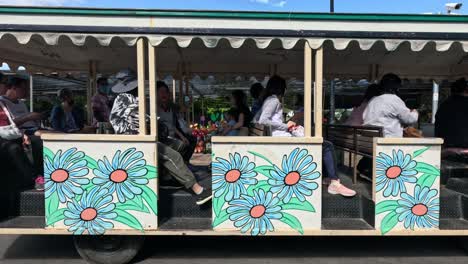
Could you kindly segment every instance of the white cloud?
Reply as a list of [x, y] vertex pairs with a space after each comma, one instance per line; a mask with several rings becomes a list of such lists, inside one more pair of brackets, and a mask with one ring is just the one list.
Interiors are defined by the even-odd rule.
[[263, 4], [269, 4], [270, 0], [251, 0], [249, 1]]
[[287, 3], [287, 1], [283, 0], [279, 1], [269, 0], [250, 0], [250, 2], [252, 2], [262, 4], [271, 5], [275, 7], [278, 7], [283, 8]]
[[85, 0], [0, 0], [0, 5], [4, 5], [29, 6], [60, 6], [77, 4], [81, 4]]
[[277, 7], [281, 7], [281, 8], [285, 6], [287, 3], [287, 1], [279, 1], [281, 2], [274, 3], [273, 6]]

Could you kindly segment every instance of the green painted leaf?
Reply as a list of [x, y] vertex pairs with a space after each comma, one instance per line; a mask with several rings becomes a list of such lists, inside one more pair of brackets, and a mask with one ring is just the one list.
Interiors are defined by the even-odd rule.
[[93, 157], [85, 156], [84, 158], [87, 162], [88, 163], [87, 166], [91, 171], [97, 168], [98, 168], [97, 161], [92, 158]]
[[432, 187], [432, 186], [436, 180], [439, 176], [430, 174], [423, 174], [418, 180], [416, 184], [421, 186], [422, 188], [427, 187]]
[[252, 151], [248, 151], [248, 153], [249, 153], [264, 160], [268, 162], [269, 164], [274, 165], [270, 160], [263, 155], [259, 153]]
[[132, 200], [128, 200], [124, 203], [118, 203], [116, 204], [116, 208], [121, 210], [128, 211], [136, 211], [146, 213], [150, 213], [150, 212], [148, 208], [143, 202], [142, 196], [138, 195], [133, 199]]
[[64, 219], [65, 218], [64, 213], [66, 209], [67, 208], [63, 208], [58, 210], [57, 210], [48, 216], [47, 215], [47, 219], [46, 226], [51, 226], [60, 221]]
[[142, 188], [143, 190], [142, 197], [146, 202], [155, 215], [158, 215], [157, 203], [158, 201], [156, 193], [151, 189], [147, 186], [143, 186]]
[[265, 176], [269, 178], [272, 178], [270, 174], [270, 171], [275, 169], [274, 168], [273, 166], [259, 166], [255, 168], [254, 171]]
[[302, 226], [302, 225], [298, 219], [294, 216], [290, 214], [282, 212], [283, 217], [279, 220], [282, 222], [286, 224], [301, 234], [305, 233], [304, 232]]
[[52, 160], [54, 156], [54, 154], [49, 148], [43, 147], [43, 151], [44, 157], [47, 157]]
[[219, 215], [214, 218], [213, 225], [212, 223], [213, 228], [216, 227], [221, 224], [228, 220], [229, 215], [228, 214], [226, 209], [222, 211], [221, 211]]
[[158, 177], [158, 171], [156, 167], [149, 165], [147, 165], [146, 168], [148, 171], [148, 172], [145, 177], [150, 180], [153, 179], [159, 178]]
[[59, 201], [58, 194], [55, 192], [51, 194], [51, 196], [45, 199], [46, 215], [48, 216], [52, 214], [58, 209], [59, 205]]
[[271, 188], [271, 187], [265, 179], [264, 181], [260, 181], [255, 185], [251, 185], [247, 190], [247, 194], [249, 195], [253, 195], [253, 191], [256, 190], [262, 189], [266, 192], [268, 192]]
[[224, 193], [219, 197], [217, 198], [213, 196], [213, 210], [216, 216], [220, 214], [221, 211], [223, 206], [224, 206], [226, 202], [225, 201], [225, 197], [226, 193]]
[[440, 176], [440, 170], [435, 167], [435, 166], [422, 162], [418, 162], [417, 166], [415, 168], [419, 173], [428, 174], [439, 176]]
[[143, 227], [139, 221], [134, 216], [127, 212], [123, 210], [117, 209], [115, 209], [114, 212], [117, 213], [118, 217], [113, 220], [120, 223], [121, 223], [130, 227], [137, 230], [143, 230]]
[[283, 210], [298, 210], [312, 212], [316, 212], [314, 207], [310, 202], [306, 201], [302, 202], [298, 199], [294, 197], [289, 202], [289, 203], [284, 204], [280, 204]]
[[381, 223], [381, 231], [382, 235], [384, 235], [393, 229], [398, 223], [398, 214], [394, 211], [392, 211], [386, 215], [383, 219]]
[[421, 155], [425, 152], [431, 148], [431, 146], [430, 146], [423, 148], [415, 151], [413, 154], [413, 158], [415, 158]]
[[376, 205], [375, 212], [377, 214], [381, 214], [381, 213], [395, 210], [398, 206], [398, 202], [395, 200], [387, 200], [385, 201], [380, 202]]

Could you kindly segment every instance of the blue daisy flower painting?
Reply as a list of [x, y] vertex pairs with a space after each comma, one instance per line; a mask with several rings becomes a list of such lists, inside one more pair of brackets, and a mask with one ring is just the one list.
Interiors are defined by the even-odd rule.
[[416, 183], [417, 179], [416, 176], [418, 172], [416, 171], [417, 162], [408, 154], [404, 154], [402, 150], [397, 151], [393, 150], [392, 157], [386, 154], [381, 152], [376, 159], [376, 191], [378, 192], [383, 190], [383, 196], [387, 197], [391, 196], [396, 197], [400, 193], [405, 193], [406, 189], [405, 184], [410, 183]]
[[286, 203], [288, 203], [294, 196], [302, 202], [306, 200], [306, 196], [312, 196], [313, 191], [317, 189], [319, 185], [315, 180], [320, 177], [320, 172], [316, 171], [318, 165], [313, 161], [313, 157], [309, 155], [306, 149], [295, 148], [289, 155], [284, 155], [282, 162], [281, 168], [275, 165], [273, 170], [270, 171], [271, 180], [270, 178], [267, 182], [272, 186], [271, 191], [274, 193], [278, 193], [278, 197]]
[[87, 185], [90, 181], [86, 177], [90, 171], [87, 167], [87, 163], [84, 152], [79, 151], [75, 148], [71, 148], [65, 151], [59, 150], [57, 151], [52, 160], [48, 157], [44, 158], [45, 198], [49, 197], [56, 192], [61, 203], [65, 203], [67, 199], [71, 199], [75, 197], [75, 195], [83, 194], [82, 185]]
[[118, 217], [117, 213], [113, 212], [116, 206], [114, 203], [112, 203], [113, 198], [108, 189], [103, 188], [101, 189], [95, 187], [88, 192], [84, 192], [80, 200], [78, 201], [74, 200], [67, 203], [67, 207], [64, 213], [65, 219], [64, 224], [69, 227], [68, 231], [76, 235], [83, 235], [86, 230], [89, 235], [103, 235], [106, 231], [114, 228], [114, 224], [110, 221]]
[[280, 200], [276, 197], [274, 197], [272, 192], [266, 192], [262, 189], [252, 191], [254, 192], [252, 196], [243, 194], [239, 199], [232, 200], [229, 204], [227, 211], [230, 220], [234, 222], [234, 226], [240, 229], [243, 234], [250, 231], [251, 235], [256, 236], [260, 234], [265, 235], [267, 231], [274, 232], [274, 227], [271, 221], [281, 219], [283, 216], [281, 212], [282, 208], [279, 204]]
[[214, 196], [218, 198], [225, 194], [224, 199], [228, 202], [234, 199], [238, 199], [242, 194], [246, 194], [247, 192], [246, 186], [257, 184], [257, 172], [254, 171], [255, 167], [255, 163], [249, 161], [249, 157], [243, 156], [243, 157], [238, 153], [233, 154], [229, 154], [229, 160], [217, 157], [215, 162], [212, 163], [212, 176]]
[[403, 223], [405, 228], [408, 229], [414, 230], [415, 226], [419, 228], [434, 228], [438, 227], [439, 211], [440, 210], [438, 192], [436, 189], [430, 189], [427, 187], [422, 187], [416, 184], [414, 191], [414, 196], [409, 195], [408, 193], [402, 193], [401, 198], [398, 202], [399, 207], [396, 208], [395, 212], [399, 215], [398, 220]]
[[97, 162], [98, 167], [92, 171], [96, 177], [92, 179], [92, 183], [108, 190], [112, 193], [116, 193], [119, 202], [124, 203], [127, 199], [132, 200], [136, 195], [140, 195], [144, 192], [140, 187], [148, 184], [149, 180], [145, 177], [148, 172], [143, 152], [137, 151], [134, 147], [121, 152], [120, 150], [116, 152], [111, 162], [105, 157]]

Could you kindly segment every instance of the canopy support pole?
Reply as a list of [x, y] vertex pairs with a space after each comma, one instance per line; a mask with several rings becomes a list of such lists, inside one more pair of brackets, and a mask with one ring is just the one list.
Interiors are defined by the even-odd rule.
[[140, 38], [137, 42], [137, 62], [138, 82], [139, 116], [139, 135], [146, 135], [146, 108], [145, 85], [145, 49], [146, 39]]
[[335, 122], [335, 113], [336, 109], [335, 104], [335, 81], [333, 80], [331, 80], [330, 85], [330, 95], [329, 101], [330, 105], [329, 120], [329, 124], [334, 124]]
[[157, 76], [157, 65], [156, 48], [148, 44], [148, 49], [149, 71], [149, 93], [150, 115], [150, 135], [157, 137], [157, 98], [156, 94], [157, 86], [156, 88]]
[[312, 78], [312, 71], [313, 55], [312, 49], [306, 41], [304, 49], [304, 107], [304, 119], [305, 137], [312, 137], [312, 85], [313, 87]]
[[432, 124], [435, 124], [435, 120], [436, 114], [438, 110], [439, 96], [439, 85], [434, 79], [433, 84], [433, 88], [432, 105]]
[[183, 85], [182, 68], [180, 64], [179, 63], [178, 69], [179, 87], [179, 111], [183, 111], [184, 99]]
[[174, 77], [172, 81], [172, 92], [173, 102], [175, 105], [176, 101], [176, 78]]
[[33, 74], [30, 74], [29, 82], [30, 94], [30, 112], [34, 112], [33, 99], [34, 98], [33, 93]]
[[315, 57], [315, 85], [314, 106], [314, 110], [315, 118], [314, 116], [315, 124], [315, 137], [323, 137], [322, 131], [323, 113], [323, 97], [322, 99], [323, 93], [323, 47], [316, 50]]
[[91, 101], [94, 94], [95, 94], [96, 88], [97, 82], [96, 84], [97, 72], [96, 61], [89, 61], [89, 66], [88, 73], [89, 79], [88, 77], [87, 98], [87, 121], [90, 126], [93, 122], [93, 116], [92, 105], [91, 107], [92, 102]]

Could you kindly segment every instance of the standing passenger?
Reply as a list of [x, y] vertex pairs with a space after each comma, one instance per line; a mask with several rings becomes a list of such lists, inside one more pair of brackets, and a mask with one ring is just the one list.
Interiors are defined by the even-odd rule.
[[369, 126], [378, 126], [383, 128], [384, 137], [392, 137], [399, 138], [403, 137], [403, 126], [416, 123], [418, 119], [418, 114], [417, 110], [410, 110], [398, 95], [397, 95], [402, 85], [401, 79], [397, 75], [389, 73], [385, 75], [381, 80], [380, 84], [384, 94], [373, 98], [369, 103], [363, 114], [364, 125]]

